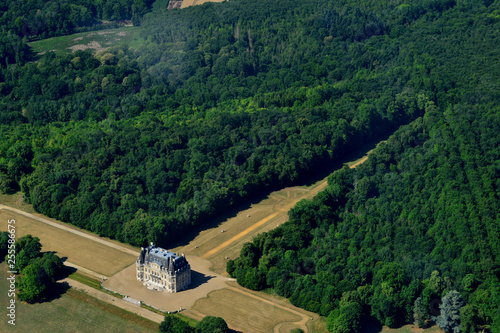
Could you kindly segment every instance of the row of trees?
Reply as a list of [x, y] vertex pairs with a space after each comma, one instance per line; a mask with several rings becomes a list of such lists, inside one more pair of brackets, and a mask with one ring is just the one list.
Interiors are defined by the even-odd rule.
[[[38, 212], [138, 246], [150, 241], [163, 244], [235, 204], [272, 188], [295, 183], [303, 177], [342, 160], [342, 155], [381, 134], [418, 119], [381, 150], [378, 157], [358, 171], [345, 170], [333, 177], [331, 188], [311, 203], [300, 203], [291, 214], [291, 224], [244, 247], [241, 258], [229, 264], [228, 270], [242, 284], [255, 289], [271, 286], [298, 305], [334, 318], [362, 311], [391, 326], [412, 320], [416, 300], [420, 297], [426, 308], [456, 288], [469, 306], [484, 309], [474, 325], [492, 324], [496, 315], [491, 310], [496, 298], [495, 270], [498, 247], [495, 211], [497, 182], [496, 119], [498, 108], [498, 3], [462, 1], [318, 1], [237, 0], [168, 12], [156, 11], [142, 17], [142, 43], [93, 55], [85, 51], [67, 55], [44, 54], [35, 64], [9, 58], [0, 72], [0, 189], [5, 192], [22, 191]], [[464, 280], [482, 286], [471, 301], [460, 284]], [[435, 270], [443, 281], [436, 290], [430, 282]], [[20, 38], [13, 26], [7, 32]], [[340, 303], [350, 307], [341, 311]]]
[[6, 261], [12, 262], [10, 256], [6, 253], [11, 249], [15, 249], [15, 267], [10, 267], [9, 271], [17, 271], [19, 275], [17, 282], [17, 297], [21, 300], [30, 303], [39, 302], [44, 300], [49, 297], [62, 273], [63, 267], [62, 261], [58, 256], [51, 252], [42, 253], [40, 241], [38, 237], [33, 237], [29, 235], [24, 236], [15, 241], [13, 245], [8, 242], [10, 238], [8, 232], [2, 232], [0, 235], [0, 257], [6, 256]]
[[80, 0], [76, 1], [60, 0], [51, 0], [47, 1], [33, 0], [28, 1], [18, 0], [2, 0], [0, 3], [0, 25], [4, 31], [8, 31], [21, 37], [25, 37], [29, 39], [41, 39], [55, 36], [66, 35], [75, 32], [78, 28], [91, 26], [100, 23], [99, 20], [128, 20], [132, 19], [137, 20], [151, 9], [154, 0], [109, 0], [105, 1], [91, 0]]

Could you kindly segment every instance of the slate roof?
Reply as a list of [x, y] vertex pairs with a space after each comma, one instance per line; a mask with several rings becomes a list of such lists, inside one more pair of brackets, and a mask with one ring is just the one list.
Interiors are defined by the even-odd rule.
[[180, 256], [175, 253], [156, 246], [155, 245], [151, 245], [146, 248], [142, 249], [138, 259], [138, 262], [142, 264], [156, 263], [170, 271], [172, 270], [174, 271], [182, 268], [189, 265], [184, 256]]

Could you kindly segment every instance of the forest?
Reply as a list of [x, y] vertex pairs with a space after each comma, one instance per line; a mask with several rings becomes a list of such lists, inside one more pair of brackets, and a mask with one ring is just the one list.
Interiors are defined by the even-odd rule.
[[[4, 43], [0, 43], [0, 191], [8, 194], [21, 191], [37, 212], [139, 247], [151, 241], [166, 247], [183, 233], [232, 207], [276, 188], [292, 185], [317, 172], [343, 162], [344, 155], [369, 142], [397, 131], [363, 166], [355, 171], [344, 169], [331, 176], [328, 189], [312, 201], [300, 203], [290, 213], [290, 222], [244, 246], [240, 258], [229, 262], [227, 270], [243, 285], [252, 289], [271, 288], [297, 305], [327, 317], [331, 332], [354, 332], [367, 317], [392, 327], [415, 321], [422, 325], [437, 322], [451, 332], [459, 326], [449, 318], [460, 311], [462, 331], [500, 330], [499, 296], [498, 135], [500, 2], [489, 0], [345, 1], [235, 0], [175, 10], [153, 9], [150, 1], [124, 1], [123, 14], [103, 7], [102, 1], [80, 1], [79, 13], [90, 13], [91, 20], [71, 16], [65, 1], [21, 2], [16, 6], [0, 5], [0, 24]], [[141, 28], [142, 42], [132, 47], [115, 47], [93, 54], [89, 52], [31, 54], [26, 41], [93, 28], [98, 20], [133, 19]], [[27, 12], [59, 18], [37, 28], [35, 17], [12, 21], [29, 4], [38, 10]], [[463, 304], [461, 311], [448, 304]]]
[[[270, 232], [260, 235], [243, 247], [239, 258], [228, 261], [227, 270], [243, 286], [256, 290], [271, 288], [279, 295], [286, 297], [295, 305], [328, 317], [327, 325], [330, 332], [357, 332], [363, 328], [363, 324], [376, 322], [393, 328], [412, 322], [423, 328], [435, 323], [446, 332], [500, 332], [500, 220], [499, 216], [500, 154], [500, 112], [498, 46], [494, 40], [500, 33], [498, 24], [475, 24], [479, 16], [498, 11], [498, 2], [486, 4], [471, 17], [462, 11], [463, 3], [458, 2], [441, 13], [434, 11], [423, 12], [415, 21], [406, 23], [406, 32], [398, 31], [398, 41], [406, 40], [406, 47], [399, 46], [400, 55], [405, 48], [413, 50], [405, 56], [415, 64], [409, 81], [420, 82], [412, 88], [429, 97], [421, 114], [409, 124], [403, 126], [362, 165], [354, 171], [346, 167], [330, 176], [328, 188], [312, 200], [299, 202], [289, 213], [290, 221]], [[389, 24], [389, 36], [395, 35], [395, 28]]]
[[[165, 244], [192, 225], [199, 225], [227, 208], [273, 188], [294, 183], [312, 172], [339, 161], [343, 154], [422, 115], [442, 87], [436, 73], [420, 70], [425, 77], [405, 75], [404, 62], [418, 66], [405, 55], [399, 56], [396, 64], [388, 53], [396, 51], [399, 43], [388, 38], [388, 31], [381, 22], [379, 29], [370, 33], [364, 26], [377, 18], [354, 10], [344, 20], [353, 20], [351, 29], [334, 38], [334, 28], [315, 30], [314, 24], [333, 24], [318, 2], [312, 1], [298, 8], [292, 3], [275, 3], [276, 9], [256, 13], [252, 1], [197, 6], [183, 11], [154, 11], [140, 19], [145, 40], [141, 47], [112, 49], [94, 54], [80, 51], [70, 55], [43, 54], [38, 61], [4, 67], [0, 81], [0, 117], [2, 126], [0, 145], [0, 189], [10, 193], [20, 190], [37, 211], [106, 236], [137, 245], [152, 241]], [[428, 92], [421, 90], [426, 83], [435, 89]], [[218, 5], [226, 9], [227, 15], [219, 15]], [[275, 50], [277, 44], [284, 45], [282, 50]]]

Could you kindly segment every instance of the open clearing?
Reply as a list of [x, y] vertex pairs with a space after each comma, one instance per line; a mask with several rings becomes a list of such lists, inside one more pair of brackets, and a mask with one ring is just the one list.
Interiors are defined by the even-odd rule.
[[28, 305], [16, 300], [16, 326], [7, 323], [6, 310], [9, 300], [7, 293], [8, 287], [6, 262], [3, 262], [0, 266], [0, 308], [4, 309], [2, 313], [2, 320], [0, 320], [0, 332], [39, 332], [43, 333], [70, 332], [90, 333], [101, 332], [142, 332], [147, 333], [158, 332], [158, 324], [149, 321], [102, 302], [89, 298], [88, 296], [77, 291], [70, 290], [60, 297], [50, 302]]
[[62, 53], [71, 53], [76, 51], [89, 49], [96, 52], [107, 49], [112, 46], [137, 43], [142, 40], [139, 36], [140, 27], [119, 27], [121, 28], [110, 29], [88, 32], [78, 33], [70, 35], [55, 37], [28, 43], [35, 53], [40, 54], [51, 51]]

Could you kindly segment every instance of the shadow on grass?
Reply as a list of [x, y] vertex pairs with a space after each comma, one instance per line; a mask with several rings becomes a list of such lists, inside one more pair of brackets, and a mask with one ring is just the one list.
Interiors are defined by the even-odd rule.
[[[54, 300], [58, 299], [70, 289], [70, 285], [66, 282], [56, 282], [66, 278], [72, 273], [76, 272], [76, 268], [65, 266], [64, 267], [64, 263], [67, 259], [67, 257], [62, 257], [61, 260], [63, 262], [63, 266], [57, 277], [57, 281], [48, 288], [46, 294], [44, 302], [50, 302]], [[57, 254], [53, 251], [48, 251], [45, 253], [52, 253]]]
[[45, 296], [45, 300], [40, 303], [46, 302], [50, 302], [60, 298], [71, 288], [69, 284], [66, 282], [57, 282], [48, 288], [48, 289]]

